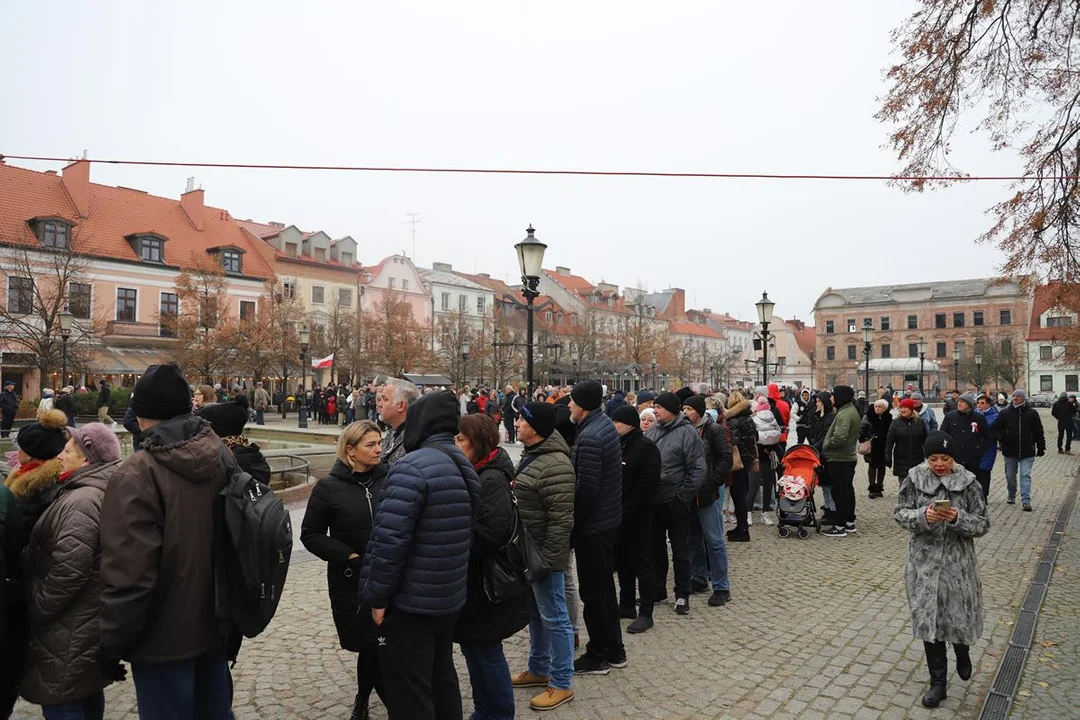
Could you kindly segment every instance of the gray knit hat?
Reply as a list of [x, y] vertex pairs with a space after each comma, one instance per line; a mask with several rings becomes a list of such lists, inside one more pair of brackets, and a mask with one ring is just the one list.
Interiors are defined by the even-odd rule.
[[958, 402], [963, 402], [967, 404], [969, 411], [975, 407], [976, 399], [975, 394], [970, 392], [966, 392], [957, 398]]

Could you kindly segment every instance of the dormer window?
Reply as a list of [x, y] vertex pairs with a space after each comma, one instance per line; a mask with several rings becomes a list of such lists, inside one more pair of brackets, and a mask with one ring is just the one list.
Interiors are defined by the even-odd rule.
[[242, 257], [240, 251], [228, 249], [221, 252], [222, 265], [226, 273], [231, 274], [242, 274]]
[[159, 238], [148, 236], [143, 236], [139, 241], [139, 249], [140, 259], [145, 262], [158, 263], [163, 263], [163, 241]]
[[35, 218], [29, 222], [39, 242], [45, 247], [55, 249], [68, 249], [70, 245], [71, 232], [72, 224], [59, 218]]

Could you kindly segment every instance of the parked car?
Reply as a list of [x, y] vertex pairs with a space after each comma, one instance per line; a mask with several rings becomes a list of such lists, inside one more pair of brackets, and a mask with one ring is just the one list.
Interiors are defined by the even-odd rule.
[[1038, 407], [1049, 408], [1053, 406], [1054, 397], [1049, 394], [1040, 393], [1033, 396], [1032, 397], [1030, 402], [1033, 407]]

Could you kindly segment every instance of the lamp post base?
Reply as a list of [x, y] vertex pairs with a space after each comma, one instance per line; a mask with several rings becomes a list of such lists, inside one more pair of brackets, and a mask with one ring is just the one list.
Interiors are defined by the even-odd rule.
[[308, 428], [308, 416], [306, 404], [301, 404], [298, 410], [298, 427], [304, 429]]

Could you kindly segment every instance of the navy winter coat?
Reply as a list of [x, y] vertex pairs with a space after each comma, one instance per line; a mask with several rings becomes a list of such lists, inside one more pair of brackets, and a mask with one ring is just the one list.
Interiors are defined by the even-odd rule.
[[478, 476], [472, 466], [453, 442], [459, 419], [459, 403], [450, 391], [424, 395], [409, 408], [404, 444], [407, 454], [391, 466], [380, 500], [362, 570], [363, 603], [372, 608], [393, 607], [405, 612], [434, 616], [452, 615], [460, 611], [466, 600], [468, 558], [472, 539], [473, 508], [480, 508], [480, 489]]
[[595, 534], [619, 528], [622, 512], [622, 469], [621, 442], [612, 420], [600, 412], [594, 411], [576, 425], [577, 433], [571, 456], [571, 460], [576, 472], [577, 486], [575, 497], [573, 538]]

